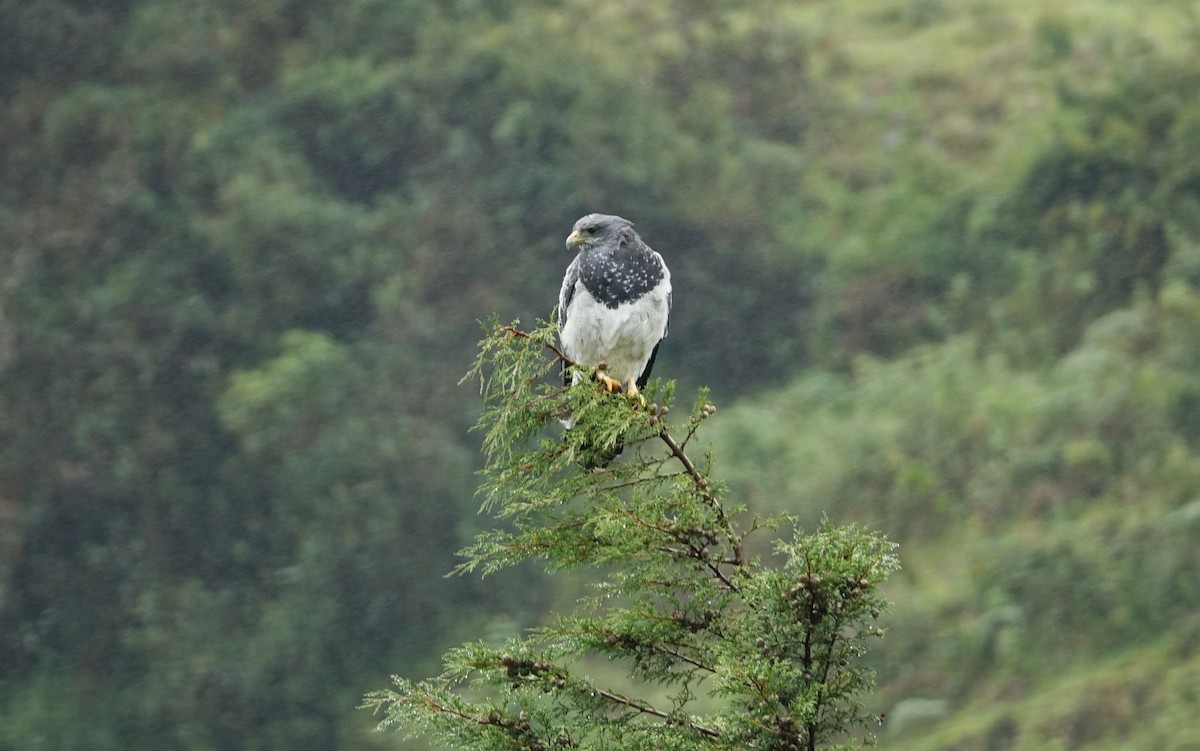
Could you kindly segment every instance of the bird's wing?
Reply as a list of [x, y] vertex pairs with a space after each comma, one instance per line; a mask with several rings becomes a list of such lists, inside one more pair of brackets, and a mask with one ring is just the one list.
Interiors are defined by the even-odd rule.
[[[654, 256], [663, 270], [664, 274], [664, 278], [662, 283], [670, 284], [670, 273], [662, 257], [658, 252], [651, 249], [650, 251]], [[667, 295], [667, 304], [668, 320], [672, 304], [672, 299], [673, 289], [669, 289]], [[669, 330], [669, 319], [668, 324], [664, 326], [662, 339], [665, 339]], [[653, 354], [650, 362], [653, 363]]]
[[641, 374], [636, 380], [636, 384], [639, 389], [645, 388], [647, 384], [661, 343], [661, 338], [658, 344], [657, 342], [652, 350], [646, 365]]
[[[639, 388], [644, 388], [648, 382], [662, 340], [666, 338], [669, 328], [669, 321], [664, 324], [662, 335], [655, 344], [644, 368], [636, 383]], [[663, 278], [660, 284], [670, 285], [670, 273], [661, 255], [646, 245], [647, 250], [655, 259], [663, 270]], [[672, 290], [668, 288], [666, 299], [668, 318], [672, 303]]]
[[[578, 256], [567, 268], [560, 291], [558, 310], [559, 327], [561, 332], [566, 323], [569, 307], [575, 291], [575, 286], [580, 277], [579, 260]], [[571, 385], [571, 377], [567, 369], [566, 361], [560, 363], [560, 369], [565, 387]]]
[[575, 260], [569, 265], [566, 271], [559, 294], [558, 313], [560, 328], [565, 325], [569, 307], [574, 293], [576, 284], [580, 278], [579, 260], [578, 255]]

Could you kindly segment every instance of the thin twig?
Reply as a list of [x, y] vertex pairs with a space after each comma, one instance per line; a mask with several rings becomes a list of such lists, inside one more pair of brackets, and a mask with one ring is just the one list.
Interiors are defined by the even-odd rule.
[[691, 665], [697, 669], [716, 674], [716, 669], [694, 658], [688, 656], [680, 652], [656, 645], [649, 645], [652, 651], [661, 652], [680, 661]]
[[717, 563], [710, 561], [706, 561], [706, 566], [730, 591], [735, 592], [739, 591], [739, 587], [722, 571]]
[[429, 697], [425, 697], [424, 701], [430, 708], [438, 712], [451, 715], [456, 717], [483, 725], [490, 725], [495, 724], [486, 718], [482, 718], [466, 713], [447, 705], [435, 701]]
[[[599, 487], [597, 489], [598, 492], [609, 492], [622, 489], [629, 487], [634, 487], [645, 484], [647, 478], [641, 477], [636, 477], [627, 481]], [[667, 473], [669, 474], [657, 475], [656, 477], [667, 479], [681, 475], [682, 473]]]
[[[656, 708], [643, 701], [632, 699], [607, 690], [593, 688], [596, 694], [615, 703], [628, 707], [642, 713], [652, 715], [665, 720], [671, 720], [671, 714]], [[688, 721], [686, 725], [697, 732], [712, 738], [720, 737], [719, 731], [699, 723]]]
[[[681, 445], [673, 437], [665, 428], [659, 434], [660, 439], [666, 444], [675, 458], [680, 462], [702, 496], [717, 513], [733, 548], [736, 565], [745, 565], [746, 559], [740, 536], [737, 535], [723, 508], [713, 493], [709, 489], [707, 480], [694, 464]], [[723, 575], [718, 576], [736, 592], [736, 587]]]
[[[555, 361], [552, 361], [551, 366], [556, 362], [561, 362], [567, 365], [575, 365], [574, 361], [567, 357], [558, 346], [551, 342], [544, 344], [544, 348], [549, 350], [555, 354]], [[512, 325], [502, 325], [499, 329], [515, 336], [528, 339], [532, 338], [530, 334]]]
[[[687, 655], [679, 651], [655, 644], [635, 641], [636, 646], [667, 655], [687, 664], [691, 665], [697, 669], [716, 674], [716, 669], [712, 666], [702, 662], [698, 659]], [[592, 632], [578, 629], [574, 629], [569, 632], [577, 636], [591, 636]], [[685, 647], [688, 645], [678, 644], [679, 647]]]

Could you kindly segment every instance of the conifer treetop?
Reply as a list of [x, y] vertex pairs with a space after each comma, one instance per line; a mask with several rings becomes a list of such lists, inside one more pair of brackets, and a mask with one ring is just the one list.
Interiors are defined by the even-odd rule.
[[[455, 749], [780, 749], [857, 748], [872, 741], [863, 700], [874, 678], [859, 662], [870, 641], [884, 635], [876, 623], [885, 605], [878, 586], [899, 566], [891, 544], [872, 532], [829, 524], [805, 535], [788, 515], [762, 519], [749, 515], [712, 473], [712, 456], [693, 452], [699, 429], [716, 411], [703, 389], [688, 414], [676, 421], [671, 406], [675, 384], [652, 381], [647, 387], [648, 409], [606, 391], [590, 378], [565, 388], [555, 376], [565, 359], [555, 344], [556, 325], [544, 322], [528, 331], [492, 320], [469, 378], [477, 381], [485, 404], [479, 422], [486, 459], [480, 490], [484, 505], [503, 525], [479, 535], [464, 551], [459, 573], [492, 573], [530, 559], [541, 561], [548, 570], [597, 568], [596, 582], [572, 612], [556, 614], [550, 623], [502, 644], [468, 643], [446, 652], [442, 675], [422, 682], [396, 677], [394, 688], [368, 694], [365, 704], [383, 715], [380, 726], [433, 737]], [[589, 454], [624, 443], [626, 455], [599, 471], [587, 471]], [[627, 679], [606, 685], [588, 675], [605, 661], [620, 665]], [[754, 533], [791, 527], [794, 533], [771, 546]], [[570, 414], [575, 426], [564, 431], [557, 422]]]

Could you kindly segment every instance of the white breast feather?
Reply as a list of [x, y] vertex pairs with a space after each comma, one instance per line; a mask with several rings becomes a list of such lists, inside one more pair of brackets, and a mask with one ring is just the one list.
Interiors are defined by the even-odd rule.
[[596, 300], [581, 283], [577, 283], [561, 334], [565, 354], [578, 364], [595, 369], [601, 361], [606, 363], [608, 375], [626, 384], [637, 379], [643, 372], [656, 344], [666, 335], [669, 308], [670, 282], [668, 277], [660, 284], [638, 300], [609, 309]]

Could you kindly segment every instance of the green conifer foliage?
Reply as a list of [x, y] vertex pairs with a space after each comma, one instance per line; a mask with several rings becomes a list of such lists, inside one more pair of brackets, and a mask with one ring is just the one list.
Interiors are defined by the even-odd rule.
[[[365, 705], [382, 714], [381, 729], [398, 728], [460, 749], [788, 749], [855, 748], [871, 741], [863, 698], [874, 678], [859, 662], [871, 639], [884, 635], [876, 622], [885, 605], [878, 586], [899, 566], [891, 544], [872, 532], [824, 523], [814, 532], [776, 541], [772, 555], [754, 533], [794, 526], [793, 517], [751, 518], [711, 473], [712, 458], [694, 456], [697, 432], [716, 410], [703, 391], [688, 416], [676, 421], [670, 411], [673, 383], [652, 382], [645, 393], [656, 402], [643, 409], [586, 378], [568, 389], [559, 385], [556, 370], [564, 359], [555, 346], [556, 326], [547, 323], [526, 331], [492, 322], [471, 377], [479, 380], [485, 407], [477, 428], [484, 432], [483, 505], [503, 521], [503, 527], [480, 534], [464, 552], [460, 572], [491, 572], [534, 558], [553, 571], [599, 567], [598, 582], [570, 613], [556, 615], [551, 623], [500, 645], [472, 641], [445, 653], [443, 674], [425, 682], [396, 677], [394, 689], [369, 693]], [[588, 676], [606, 660], [621, 666], [627, 677], [614, 686]], [[584, 470], [621, 443], [625, 454], [600, 470]], [[563, 431], [556, 422], [570, 413], [575, 427]]]

